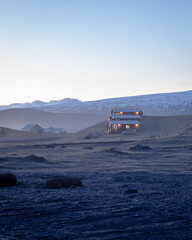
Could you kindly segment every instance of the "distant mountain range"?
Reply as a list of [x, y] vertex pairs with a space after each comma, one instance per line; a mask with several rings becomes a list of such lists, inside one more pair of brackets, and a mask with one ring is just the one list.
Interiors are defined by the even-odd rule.
[[46, 102], [39, 101], [35, 101], [31, 103], [23, 103], [25, 104], [17, 103], [13, 104], [4, 106], [0, 106], [0, 111], [8, 109], [19, 108], [27, 108], [39, 110], [48, 112], [57, 113], [82, 113], [91, 114], [102, 115], [106, 116], [110, 114], [111, 109], [116, 108], [135, 108], [143, 111], [145, 115], [185, 115], [192, 114], [192, 90], [190, 91], [170, 93], [155, 94], [125, 97], [115, 98], [101, 100], [91, 101], [82, 101], [75, 99], [66, 98], [62, 100]]

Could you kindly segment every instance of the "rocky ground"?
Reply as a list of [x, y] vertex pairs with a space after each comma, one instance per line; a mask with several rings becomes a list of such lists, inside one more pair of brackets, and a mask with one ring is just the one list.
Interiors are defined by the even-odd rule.
[[[71, 143], [34, 143], [30, 141], [26, 144], [5, 142], [0, 144], [0, 173], [13, 173], [17, 178], [18, 182], [16, 186], [0, 188], [0, 239], [48, 239], [52, 240], [61, 239], [144, 239], [179, 239], [192, 239], [192, 136], [187, 134], [168, 138], [151, 138], [136, 140], [113, 138], [113, 141], [88, 140]], [[46, 189], [46, 181], [51, 178], [60, 178], [64, 176], [78, 178], [84, 183], [82, 187], [51, 189]]]

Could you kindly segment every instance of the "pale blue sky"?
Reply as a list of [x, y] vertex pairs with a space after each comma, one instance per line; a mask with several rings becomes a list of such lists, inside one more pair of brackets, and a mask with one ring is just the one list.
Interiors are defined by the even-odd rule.
[[0, 105], [16, 102], [30, 102], [36, 99], [46, 101], [68, 97], [84, 100], [91, 100], [134, 95], [188, 90], [192, 90], [192, 0], [186, 0], [65, 0], [0, 0], [0, 80], [1, 84]]

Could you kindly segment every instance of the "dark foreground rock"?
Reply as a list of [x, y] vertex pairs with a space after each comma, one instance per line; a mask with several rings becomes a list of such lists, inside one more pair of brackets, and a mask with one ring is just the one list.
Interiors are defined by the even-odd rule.
[[136, 146], [132, 147], [129, 148], [132, 150], [152, 150], [152, 148], [147, 145], [143, 145], [137, 144]]
[[87, 147], [83, 147], [83, 149], [92, 150], [93, 150], [93, 147], [89, 146]]
[[63, 177], [65, 178], [51, 179], [47, 180], [46, 183], [46, 188], [52, 189], [55, 188], [61, 188], [78, 187], [82, 187], [82, 181], [77, 178], [73, 178]]
[[15, 186], [17, 183], [17, 178], [12, 174], [0, 174], [0, 187], [4, 187]]
[[127, 190], [123, 193], [128, 194], [134, 194], [139, 192], [135, 189], [130, 189], [128, 190]]

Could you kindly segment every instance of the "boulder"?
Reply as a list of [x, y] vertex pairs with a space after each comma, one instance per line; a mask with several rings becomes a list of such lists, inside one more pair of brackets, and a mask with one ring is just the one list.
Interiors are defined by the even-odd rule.
[[89, 146], [85, 147], [82, 148], [84, 149], [93, 150], [93, 147]]
[[86, 137], [85, 135], [85, 139], [88, 139], [86, 140], [91, 139], [95, 139], [100, 137], [101, 135], [97, 132], [93, 132], [89, 133]]
[[15, 186], [17, 183], [17, 178], [12, 174], [0, 174], [0, 187], [4, 187]]
[[123, 193], [128, 194], [134, 194], [139, 192], [135, 189], [130, 189], [128, 190], [127, 190]]
[[50, 179], [46, 181], [46, 188], [52, 189], [57, 188], [61, 188], [78, 187], [82, 187], [82, 181], [77, 178], [72, 178], [64, 177], [62, 178], [58, 178]]

